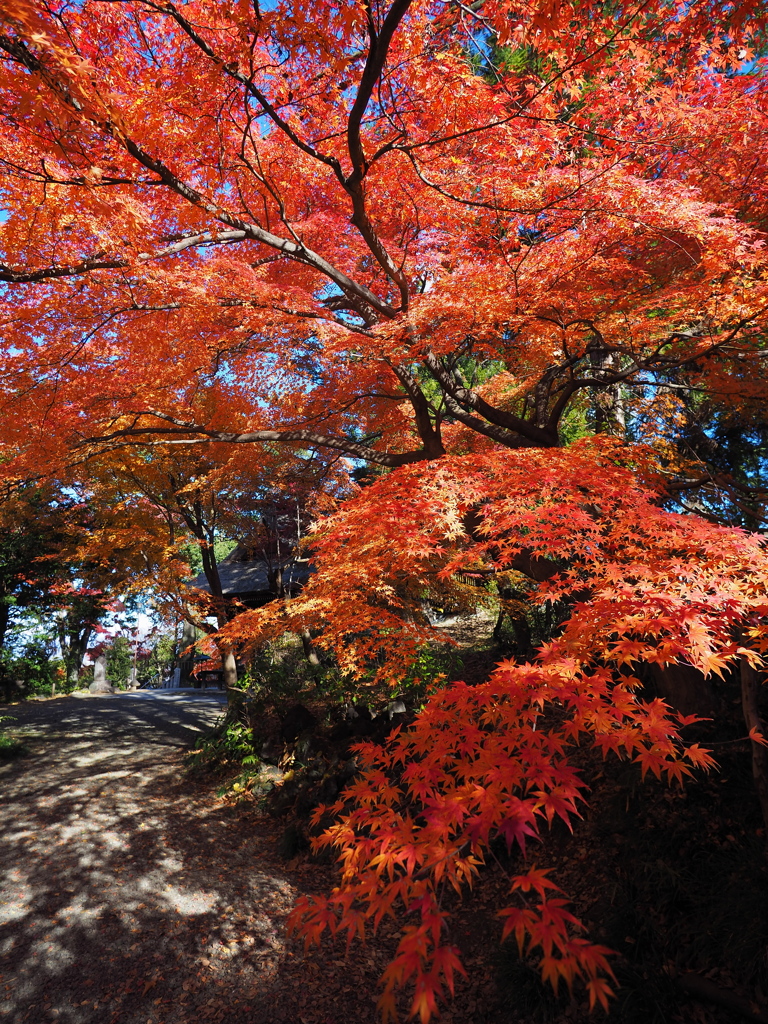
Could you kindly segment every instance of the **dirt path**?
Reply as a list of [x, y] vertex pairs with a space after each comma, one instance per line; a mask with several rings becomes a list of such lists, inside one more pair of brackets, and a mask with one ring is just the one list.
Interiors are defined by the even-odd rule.
[[[304, 859], [286, 865], [276, 854], [284, 824], [248, 809], [233, 810], [215, 799], [215, 783], [191, 781], [182, 771], [183, 750], [221, 714], [218, 695], [156, 691], [144, 694], [60, 699], [0, 709], [18, 719], [11, 727], [28, 735], [29, 755], [0, 766], [0, 1019], [13, 1024], [36, 1024], [53, 1020], [76, 1024], [374, 1024], [379, 975], [391, 956], [395, 938], [394, 925], [375, 941], [346, 955], [343, 946], [305, 953], [285, 938], [284, 920], [300, 892], [328, 891], [334, 880], [332, 869]], [[441, 1020], [480, 1024], [490, 1020], [482, 993], [488, 976], [478, 968]], [[475, 946], [488, 921], [461, 924], [470, 971]]]
[[0, 834], [0, 1017], [16, 1023], [58, 1019], [69, 1024], [92, 1022], [180, 1024], [192, 1020], [236, 1021], [284, 1019], [277, 1005], [270, 1009], [270, 985], [278, 959], [286, 957], [281, 924], [294, 898], [294, 886], [271, 865], [265, 871], [258, 864], [273, 861], [274, 831], [245, 829], [231, 811], [202, 796], [181, 773], [181, 751], [222, 712], [219, 695], [158, 691], [144, 694], [62, 699], [0, 709], [18, 719], [11, 727], [28, 735], [29, 756], [0, 767], [2, 827]]

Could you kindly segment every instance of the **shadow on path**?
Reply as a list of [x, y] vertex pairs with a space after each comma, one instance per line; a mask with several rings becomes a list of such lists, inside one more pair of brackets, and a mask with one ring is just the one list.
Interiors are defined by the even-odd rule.
[[268, 825], [261, 829], [197, 791], [182, 772], [181, 751], [216, 721], [222, 710], [219, 694], [152, 693], [52, 700], [0, 709], [14, 716], [13, 731], [27, 737], [30, 755], [0, 767], [2, 830], [0, 837], [0, 1018], [16, 1023], [55, 1020], [73, 1024], [99, 1021], [123, 1024], [173, 1024], [201, 1020], [236, 1022], [299, 1019], [284, 1016], [285, 1001], [272, 984], [280, 959], [290, 958], [282, 933], [282, 922], [295, 897], [295, 888], [277, 866], [269, 866], [276, 840]]
[[[101, 697], [72, 697], [0, 708], [17, 719], [9, 728], [25, 737], [31, 753], [15, 762], [0, 764], [0, 1019], [11, 1024], [208, 1024], [375, 1024], [380, 975], [392, 956], [402, 922], [384, 922], [378, 937], [345, 953], [343, 944], [303, 953], [301, 946], [285, 939], [284, 921], [299, 894], [329, 890], [337, 880], [334, 869], [300, 858], [286, 866], [275, 855], [283, 825], [249, 807], [237, 811], [214, 799], [211, 782], [191, 779], [183, 770], [183, 753], [222, 713], [222, 695], [215, 692], [152, 691]], [[463, 944], [471, 981], [459, 983], [456, 1000], [442, 1010], [441, 1024], [498, 1024], [510, 1016], [494, 1016], [481, 993], [487, 977], [474, 951], [496, 925], [493, 905], [490, 912], [455, 920], [456, 938]]]

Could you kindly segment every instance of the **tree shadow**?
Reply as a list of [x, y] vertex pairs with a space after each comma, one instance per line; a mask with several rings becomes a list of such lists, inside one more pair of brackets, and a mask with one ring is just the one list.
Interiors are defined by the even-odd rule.
[[[200, 724], [210, 724], [210, 707], [174, 707], [174, 701], [95, 701], [52, 702], [39, 714], [24, 708], [18, 724], [31, 738], [31, 755], [0, 769], [5, 824], [0, 839], [0, 1015], [13, 1022], [54, 1020], [77, 1024], [93, 1021], [135, 1022], [269, 1020], [270, 985], [284, 947], [281, 925], [294, 899], [294, 888], [283, 874], [259, 866], [263, 846], [273, 846], [272, 838], [247, 833], [228, 809], [197, 798], [182, 773], [177, 748], [186, 746]], [[247, 1009], [250, 994], [262, 1005]]]
[[[345, 954], [343, 944], [306, 952], [286, 938], [284, 922], [299, 893], [328, 890], [336, 880], [333, 867], [307, 863], [287, 866], [276, 856], [283, 825], [213, 801], [210, 783], [192, 781], [183, 771], [183, 750], [218, 718], [219, 708], [207, 698], [137, 699], [127, 694], [119, 697], [66, 699], [10, 708], [32, 753], [0, 767], [4, 827], [0, 836], [0, 1018], [12, 1024], [97, 1024], [345, 1024], [375, 1020], [381, 972], [392, 957], [401, 922], [388, 923], [376, 939]], [[484, 1024], [497, 1019], [481, 1009], [481, 974], [460, 985], [455, 1003], [442, 1015], [442, 1023]]]

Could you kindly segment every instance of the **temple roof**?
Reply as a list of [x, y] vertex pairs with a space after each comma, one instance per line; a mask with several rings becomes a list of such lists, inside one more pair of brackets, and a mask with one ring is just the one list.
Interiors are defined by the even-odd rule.
[[[269, 569], [273, 568], [261, 557], [248, 557], [239, 544], [233, 551], [218, 563], [218, 568], [223, 594], [228, 597], [239, 597], [258, 594], [267, 595], [273, 593], [269, 581]], [[283, 565], [283, 580], [286, 590], [298, 589], [304, 585], [315, 570], [308, 559], [299, 559]], [[204, 590], [209, 589], [205, 575], [201, 574], [192, 581], [192, 586]]]

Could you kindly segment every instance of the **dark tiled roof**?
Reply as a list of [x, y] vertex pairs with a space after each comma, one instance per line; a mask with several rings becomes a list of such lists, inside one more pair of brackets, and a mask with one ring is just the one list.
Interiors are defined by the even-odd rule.
[[[224, 595], [231, 597], [242, 595], [260, 593], [267, 594], [271, 592], [268, 576], [267, 565], [263, 560], [231, 560], [229, 555], [219, 563], [218, 569]], [[287, 565], [283, 570], [283, 579], [286, 589], [304, 585], [314, 570], [306, 559]], [[209, 589], [205, 575], [201, 574], [191, 583], [195, 587], [205, 590]]]

